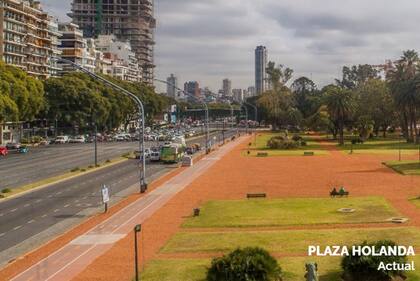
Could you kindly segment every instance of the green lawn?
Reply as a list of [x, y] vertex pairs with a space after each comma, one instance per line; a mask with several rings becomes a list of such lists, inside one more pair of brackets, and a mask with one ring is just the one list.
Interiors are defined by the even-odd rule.
[[[353, 153], [358, 154], [398, 154], [400, 148], [402, 154], [413, 154], [418, 153], [419, 148], [419, 144], [408, 143], [403, 140], [392, 138], [387, 139], [381, 138], [369, 140], [361, 144], [357, 144], [353, 145]], [[351, 141], [350, 139], [346, 141], [345, 146], [336, 146], [341, 150], [348, 152], [351, 150]]]
[[[172, 281], [176, 280], [189, 281], [204, 281], [207, 269], [211, 265], [211, 260], [207, 259], [166, 259], [164, 260], [154, 260], [147, 264], [145, 271], [142, 275], [142, 280], [147, 281]], [[316, 262], [318, 265], [320, 281], [335, 281], [340, 280], [341, 270], [340, 264], [341, 258], [337, 257], [320, 257], [312, 258], [296, 257], [288, 258], [280, 258], [278, 261], [283, 271], [283, 277], [284, 281], [300, 281], [304, 280], [305, 269], [304, 265], [308, 262]], [[407, 281], [420, 281], [420, 276], [418, 272], [409, 272]], [[417, 265], [420, 265], [420, 258], [416, 256], [415, 261]]]
[[[220, 201], [210, 201], [205, 204], [201, 208], [200, 216], [188, 218], [183, 225], [185, 227], [238, 227], [261, 226], [273, 226], [296, 225], [319, 224], [362, 223], [367, 223], [382, 222], [398, 214], [387, 202], [383, 197], [356, 197], [354, 198], [296, 198], [265, 200], [242, 200]], [[341, 208], [352, 208], [357, 210], [353, 213], [341, 213], [336, 210]]]
[[[292, 150], [271, 149], [267, 147], [267, 143], [272, 137], [282, 135], [280, 136], [284, 136], [284, 133], [261, 133], [257, 135], [256, 147], [253, 142], [249, 149], [251, 153], [248, 155], [246, 151], [242, 152], [244, 156], [251, 156], [255, 157], [259, 152], [268, 153], [268, 156], [303, 156], [305, 151], [309, 151], [314, 152], [315, 155], [326, 155], [329, 153], [321, 147], [317, 141], [314, 141], [312, 137], [304, 135], [301, 135], [308, 144]], [[289, 136], [293, 136], [293, 134], [289, 134]]]
[[385, 165], [399, 173], [405, 175], [420, 175], [420, 164], [418, 160], [411, 160], [409, 161], [391, 161], [385, 162]]
[[305, 254], [309, 245], [318, 245], [322, 246], [331, 245], [352, 245], [356, 243], [360, 243], [366, 240], [373, 241], [385, 239], [389, 239], [395, 241], [401, 245], [407, 245], [420, 246], [420, 233], [416, 227], [401, 227], [399, 228], [377, 228], [361, 229], [357, 228], [347, 229], [321, 230], [293, 230], [226, 232], [181, 232], [172, 237], [168, 243], [161, 250], [162, 253], [195, 253], [202, 252], [207, 253], [224, 252], [228, 252], [238, 247], [262, 247], [276, 253], [289, 254]]
[[414, 198], [410, 199], [410, 202], [417, 206], [419, 209], [420, 207], [420, 197], [416, 197], [418, 198]]

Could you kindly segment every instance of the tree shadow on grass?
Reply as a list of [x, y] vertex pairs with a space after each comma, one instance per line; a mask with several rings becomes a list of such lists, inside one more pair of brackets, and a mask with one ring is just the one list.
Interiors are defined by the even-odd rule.
[[319, 277], [319, 281], [338, 281], [342, 280], [341, 275], [343, 273], [335, 271], [333, 271], [326, 273]]

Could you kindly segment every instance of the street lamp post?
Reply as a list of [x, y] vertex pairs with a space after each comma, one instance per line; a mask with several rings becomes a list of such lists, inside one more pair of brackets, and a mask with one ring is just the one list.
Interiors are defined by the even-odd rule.
[[104, 78], [67, 59], [59, 58], [54, 58], [58, 61], [61, 61], [71, 65], [82, 72], [87, 74], [91, 77], [102, 82], [107, 85], [119, 91], [124, 95], [129, 97], [137, 103], [139, 114], [139, 124], [141, 124], [141, 129], [139, 141], [139, 149], [142, 155], [141, 159], [142, 163], [142, 167], [140, 175], [140, 189], [141, 193], [146, 192], [147, 188], [146, 177], [146, 173], [145, 148], [144, 141], [145, 119], [145, 112], [143, 104], [141, 100], [134, 94]]
[[139, 267], [138, 256], [139, 258], [138, 251], [138, 233], [142, 232], [141, 231], [141, 225], [139, 224], [140, 225], [136, 225], [134, 229], [134, 238], [135, 246], [134, 244], [135, 250], [135, 281], [139, 281], [140, 279], [139, 271]]

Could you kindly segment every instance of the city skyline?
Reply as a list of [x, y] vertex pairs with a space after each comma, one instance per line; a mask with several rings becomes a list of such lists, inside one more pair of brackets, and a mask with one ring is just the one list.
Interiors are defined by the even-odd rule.
[[[328, 0], [319, 5], [319, 1], [281, 1], [265, 0], [260, 2], [235, 0], [229, 1], [213, 0], [199, 3], [189, 0], [157, 0], [155, 10], [157, 20], [156, 41], [156, 73], [159, 78], [166, 78], [173, 72], [180, 81], [196, 80], [216, 91], [220, 88], [220, 81], [226, 77], [232, 80], [234, 88], [246, 88], [254, 85], [254, 51], [256, 46], [264, 44], [270, 52], [269, 60], [283, 64], [294, 69], [294, 79], [303, 75], [313, 79], [320, 86], [330, 83], [341, 74], [342, 66], [362, 63], [381, 64], [387, 59], [397, 59], [403, 49], [420, 49], [420, 36], [416, 30], [416, 12], [420, 5], [415, 1], [409, 1], [411, 5], [401, 5], [394, 1], [386, 0], [365, 1], [357, 0], [345, 3]], [[64, 16], [70, 9], [70, 1], [42, 0], [44, 8], [60, 18], [70, 20]], [[157, 85], [159, 91], [165, 92], [165, 86]], [[372, 15], [382, 15], [378, 20], [373, 21]]]

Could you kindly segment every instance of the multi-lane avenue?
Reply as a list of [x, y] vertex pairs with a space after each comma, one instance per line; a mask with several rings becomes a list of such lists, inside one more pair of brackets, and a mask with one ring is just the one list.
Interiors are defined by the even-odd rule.
[[[128, 160], [111, 166], [52, 185], [46, 188], [34, 191], [16, 198], [0, 202], [0, 266], [42, 243], [63, 232], [73, 225], [79, 223], [93, 212], [98, 212], [98, 207], [101, 207], [100, 187], [104, 184], [110, 187], [111, 197], [116, 201], [126, 191], [134, 192], [139, 179], [139, 171], [138, 160]], [[149, 164], [146, 169], [149, 180], [173, 168], [173, 166], [158, 164]], [[71, 155], [67, 158], [62, 156], [58, 159], [46, 157], [48, 154], [47, 149], [42, 149], [33, 156], [49, 158], [45, 161], [53, 166], [54, 161], [72, 163], [78, 158]], [[76, 146], [62, 146], [60, 154], [64, 150], [74, 151]], [[131, 144], [119, 144], [127, 149], [135, 148], [135, 143]], [[40, 164], [39, 170], [49, 170], [48, 166]], [[226, 137], [232, 136], [236, 131], [225, 132]], [[203, 143], [204, 137], [192, 141]], [[76, 148], [88, 150], [88, 145]], [[19, 169], [22, 173], [31, 172], [24, 169]], [[78, 154], [83, 158], [83, 151]]]

